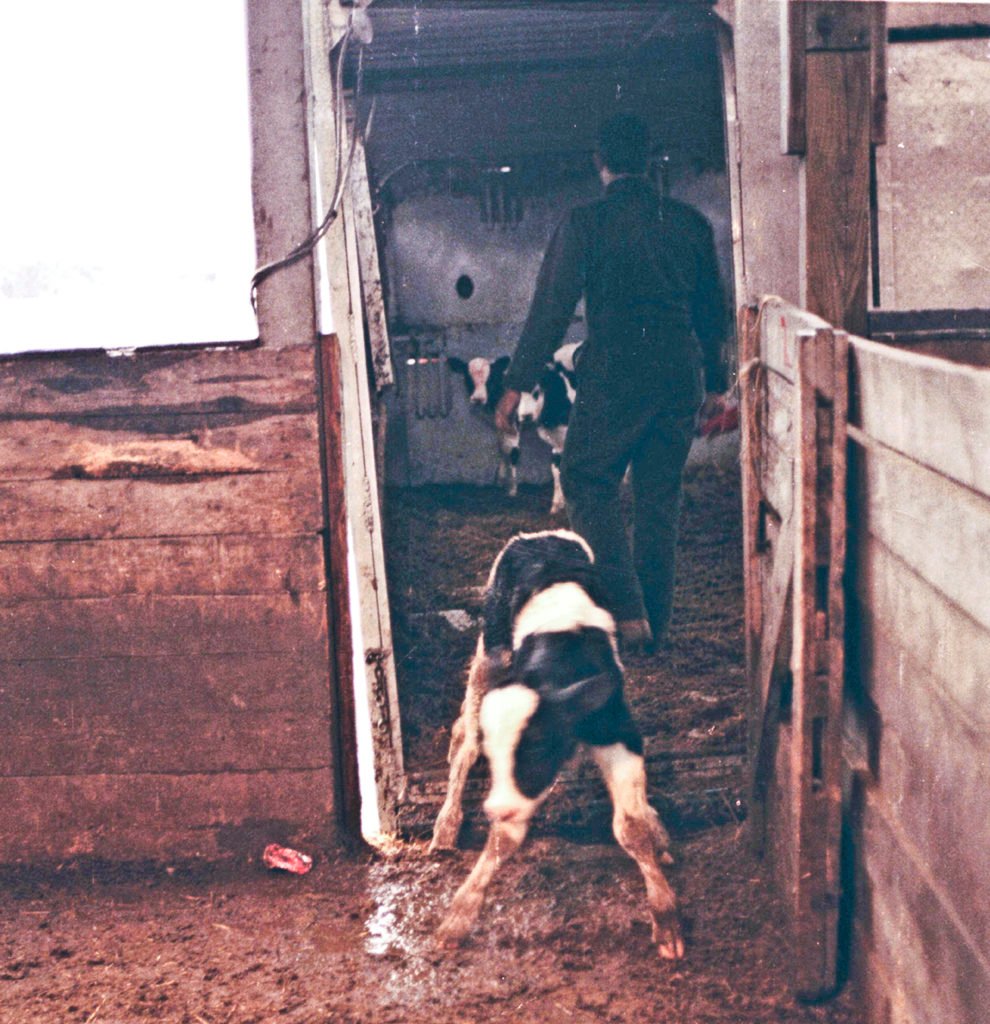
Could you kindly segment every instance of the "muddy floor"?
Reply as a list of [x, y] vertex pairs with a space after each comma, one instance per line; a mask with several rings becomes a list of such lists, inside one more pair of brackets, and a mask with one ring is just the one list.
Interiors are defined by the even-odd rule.
[[[566, 526], [565, 517], [549, 517], [550, 488], [523, 488], [514, 500], [495, 488], [437, 486], [389, 492], [386, 499], [386, 536], [399, 693], [408, 768], [434, 768], [444, 763], [451, 725], [462, 697], [466, 666], [476, 644], [476, 618], [490, 565], [503, 544], [516, 532]], [[743, 669], [743, 616], [739, 474], [735, 466], [700, 465], [687, 472], [679, 549], [674, 621], [669, 644], [655, 656], [626, 658], [628, 699], [650, 750], [718, 754], [743, 751], [745, 740], [745, 689]]]
[[[306, 877], [271, 872], [254, 863], [219, 869], [158, 868], [108, 874], [77, 866], [45, 875], [20, 872], [0, 876], [0, 1024], [123, 1024], [158, 1020], [178, 1024], [421, 1024], [663, 1022], [674, 1024], [860, 1023], [848, 991], [819, 1006], [797, 1003], [788, 992], [788, 940], [779, 906], [770, 897], [762, 865], [750, 855], [742, 823], [675, 831], [677, 864], [668, 871], [686, 922], [687, 956], [681, 963], [661, 962], [653, 952], [641, 878], [604, 829], [538, 830], [496, 879], [477, 927], [460, 950], [442, 953], [432, 938], [452, 895], [477, 855], [477, 847], [437, 858], [427, 857], [422, 839], [410, 839], [387, 852], [322, 852]], [[512, 532], [548, 526], [549, 489], [525, 490], [515, 503], [490, 489], [438, 488], [389, 494], [387, 505], [390, 565], [408, 765], [413, 771], [441, 766], [476, 633], [473, 624], [491, 558]], [[734, 471], [701, 466], [689, 474], [683, 520], [677, 615], [670, 645], [651, 658], [627, 658], [630, 699], [651, 749], [726, 756], [743, 747], [742, 616], [738, 479]]]
[[322, 857], [304, 878], [247, 868], [238, 874], [143, 872], [124, 878], [69, 872], [43, 878], [7, 875], [0, 890], [0, 1022], [7, 1024], [107, 1024], [160, 1021], [178, 1024], [475, 1024], [494, 1020], [524, 1024], [587, 1024], [599, 1022], [702, 1024], [767, 1024], [773, 1022], [859, 1024], [848, 993], [816, 1007], [794, 1002], [787, 988], [787, 942], [779, 914], [737, 828], [727, 827], [697, 834], [678, 845], [679, 864], [669, 870], [686, 918], [688, 951], [680, 963], [661, 962], [652, 950], [639, 873], [617, 847], [538, 839], [527, 845], [495, 881], [475, 933], [454, 953], [440, 952], [431, 934], [475, 854], [467, 850], [433, 860], [415, 843], [388, 857], [368, 854]]

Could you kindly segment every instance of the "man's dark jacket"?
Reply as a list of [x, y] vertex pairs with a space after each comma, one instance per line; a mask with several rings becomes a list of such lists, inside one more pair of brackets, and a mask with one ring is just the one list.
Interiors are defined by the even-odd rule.
[[506, 377], [506, 386], [521, 392], [533, 388], [544, 366], [563, 339], [582, 292], [586, 300], [587, 341], [582, 353], [578, 379], [628, 394], [650, 390], [662, 405], [692, 409], [700, 400], [699, 369], [704, 364], [706, 389], [721, 392], [726, 386], [719, 353], [726, 329], [726, 311], [711, 226], [704, 217], [690, 206], [659, 195], [646, 177], [628, 176], [611, 181], [602, 200], [575, 208], [556, 230], [542, 264], [528, 318]]

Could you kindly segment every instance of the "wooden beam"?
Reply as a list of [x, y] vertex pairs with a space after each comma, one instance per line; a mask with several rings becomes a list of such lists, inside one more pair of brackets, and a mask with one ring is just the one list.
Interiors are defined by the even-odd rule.
[[[730, 27], [719, 19], [715, 18], [725, 110], [727, 161], [730, 200], [733, 277], [733, 308], [746, 300], [749, 293], [745, 275], [746, 271], [743, 238], [743, 220], [741, 176], [742, 146], [736, 79], [736, 64], [733, 46], [733, 35]], [[737, 339], [741, 337], [742, 330], [741, 313], [736, 322]], [[737, 370], [744, 362], [737, 350]]]
[[[338, 403], [341, 435], [334, 443], [339, 443], [346, 527], [345, 546], [357, 599], [351, 607], [351, 636], [360, 636], [362, 647], [352, 657], [351, 678], [358, 661], [363, 665], [368, 701], [366, 709], [355, 706], [355, 715], [369, 716], [374, 748], [374, 771], [381, 828], [386, 832], [394, 830], [396, 807], [403, 784], [402, 746], [383, 545], [371, 411], [370, 379], [365, 350], [362, 291], [351, 189], [341, 189], [340, 208], [322, 243], [330, 304], [336, 336], [323, 344], [335, 346], [339, 390], [324, 400]], [[346, 117], [342, 97], [336, 97], [327, 56], [348, 17], [335, 0], [328, 6], [317, 0], [306, 0], [307, 29], [313, 122], [311, 128], [321, 193], [327, 203], [335, 193], [339, 119]], [[344, 151], [342, 164], [346, 169], [348, 152]]]
[[330, 679], [334, 702], [334, 736], [339, 768], [335, 778], [336, 800], [341, 822], [352, 836], [360, 836], [361, 812], [354, 686], [353, 652], [346, 507], [343, 462], [343, 436], [340, 403], [341, 388], [338, 341], [335, 336], [319, 338], [318, 344], [324, 496], [326, 527], [327, 599], [331, 652]]
[[[759, 530], [760, 480], [758, 474], [762, 415], [765, 382], [758, 365], [759, 347], [759, 333], [755, 306], [743, 306], [738, 317], [740, 328], [739, 356], [740, 368], [739, 387], [741, 419], [741, 457], [744, 563], [744, 590], [746, 630], [746, 659], [748, 678], [752, 680], [759, 648], [762, 603], [759, 561]], [[751, 723], [755, 718], [755, 694], [751, 694]]]
[[272, 841], [307, 847], [328, 842], [326, 825], [331, 809], [330, 771], [326, 767], [314, 769], [209, 773], [64, 775], [0, 778], [0, 807], [4, 807], [4, 820], [17, 825], [0, 830], [0, 862], [38, 865], [87, 856], [122, 862], [233, 861], [241, 867], [249, 860], [257, 862], [265, 845]]
[[[790, 78], [803, 74], [805, 179], [805, 306], [832, 324], [860, 335], [866, 334], [867, 286], [869, 275], [870, 231], [870, 142], [878, 127], [874, 101], [876, 66], [872, 45], [879, 30], [877, 16], [869, 10], [872, 4], [821, 2], [787, 4], [792, 22], [804, 18], [804, 56], [789, 55]], [[797, 28], [792, 27], [790, 46], [798, 47]]]
[[840, 0], [813, 0], [809, 2], [800, 1], [794, 5], [805, 9], [804, 25], [805, 31], [804, 45], [807, 51], [867, 51], [871, 45], [872, 17], [867, 8], [872, 5]]
[[[298, 6], [287, 5], [278, 0], [247, 0], [248, 41], [251, 67], [264, 72], [251, 75], [252, 177], [258, 265], [280, 259], [307, 237], [311, 229], [309, 213], [311, 206], [309, 163], [307, 148], [304, 68], [299, 54], [303, 51], [303, 27]], [[310, 256], [263, 281], [257, 295], [260, 338], [265, 345], [276, 347], [312, 341], [315, 331], [315, 298]], [[250, 285], [245, 281], [245, 302]]]
[[754, 742], [751, 754], [751, 790], [754, 803], [764, 804], [773, 768], [784, 678], [787, 668], [790, 634], [789, 626], [794, 572], [794, 523], [789, 522], [782, 525], [779, 535], [779, 545], [775, 552], [769, 587], [771, 603], [760, 641], [757, 681], [760, 713], [753, 724]]
[[178, 416], [242, 413], [245, 417], [315, 410], [312, 339], [303, 344], [283, 348], [207, 349], [163, 352], [145, 348], [134, 358], [112, 358], [105, 353], [93, 354], [63, 353], [0, 361], [0, 421], [55, 416], [82, 426], [89, 417], [142, 417], [147, 413]]
[[887, 99], [887, 34], [886, 3], [878, 2], [869, 3], [872, 94], [871, 115], [871, 143], [875, 146], [885, 145], [886, 141]]
[[871, 438], [986, 496], [990, 496], [990, 463], [981, 439], [990, 436], [990, 375], [985, 370], [856, 338], [851, 340], [853, 385], [857, 400], [852, 419]]
[[833, 324], [861, 336], [867, 332], [867, 289], [869, 273], [871, 74], [869, 50], [832, 51], [824, 50], [807, 54], [807, 158], [805, 166], [806, 250], [806, 304], [808, 309]]
[[396, 384], [391, 352], [375, 228], [364, 141], [359, 136], [355, 141], [355, 146], [351, 176], [351, 192], [360, 267], [360, 275], [364, 306], [364, 320], [367, 331], [375, 389], [379, 392]]
[[318, 659], [325, 652], [324, 611], [321, 593], [272, 595], [119, 596], [100, 599], [26, 602], [0, 606], [0, 659], [14, 661], [52, 658], [142, 657], [175, 654], [213, 655], [251, 653], [267, 654], [300, 652]]
[[794, 934], [793, 987], [799, 998], [821, 999], [835, 990], [836, 974], [841, 814], [841, 746], [844, 675], [844, 613], [846, 434], [848, 362], [846, 333], [823, 329], [802, 338], [798, 348], [797, 425], [795, 480], [796, 551], [794, 579], [792, 739], [790, 769], [793, 807], [791, 844], [795, 852], [796, 876], [793, 911]]
[[807, 4], [793, 0], [783, 0], [780, 8], [781, 20], [780, 39], [782, 60], [781, 89], [781, 151], [788, 155], [802, 155], [806, 149], [805, 92], [805, 71], [806, 37], [805, 17]]
[[181, 482], [175, 479], [63, 479], [0, 483], [0, 542], [45, 542], [51, 540], [94, 540], [149, 537], [214, 536], [224, 534], [316, 534], [323, 526], [316, 481], [292, 471], [222, 476]]

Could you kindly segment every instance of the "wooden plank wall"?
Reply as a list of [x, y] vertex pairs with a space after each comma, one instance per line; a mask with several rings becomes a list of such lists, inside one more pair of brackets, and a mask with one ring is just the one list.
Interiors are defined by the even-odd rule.
[[852, 338], [850, 561], [849, 565], [850, 695], [867, 725], [869, 770], [861, 766], [851, 793], [848, 884], [854, 885], [853, 971], [868, 998], [870, 1022], [984, 1022], [990, 999], [990, 812], [990, 712], [987, 700], [990, 624], [990, 372]]
[[263, 841], [324, 838], [333, 802], [323, 514], [313, 346], [272, 349], [21, 359], [0, 364], [0, 807], [0, 862], [85, 855], [124, 859], [248, 855]]
[[[334, 412], [335, 391], [323, 392], [316, 347], [314, 268], [309, 258], [265, 280], [258, 289], [258, 348], [194, 348], [121, 355], [71, 353], [0, 361], [0, 862], [43, 862], [85, 856], [118, 860], [255, 859], [268, 841], [314, 844], [335, 838], [339, 793], [335, 695], [338, 684], [328, 628], [327, 564], [320, 412], [324, 398]], [[259, 263], [281, 257], [310, 231], [311, 211], [302, 11], [274, 0], [248, 0], [255, 226]]]

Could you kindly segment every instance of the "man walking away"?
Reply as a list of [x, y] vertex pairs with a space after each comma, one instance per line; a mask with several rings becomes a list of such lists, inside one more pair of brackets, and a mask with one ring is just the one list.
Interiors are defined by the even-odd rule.
[[[727, 320], [712, 230], [706, 219], [689, 205], [659, 195], [647, 175], [650, 142], [645, 124], [637, 118], [620, 114], [602, 125], [595, 160], [605, 192], [603, 199], [573, 209], [556, 230], [543, 260], [529, 314], [505, 379], [506, 389], [495, 414], [502, 429], [510, 425], [522, 390], [529, 390], [564, 337], [579, 298], [584, 294], [588, 334], [577, 371], [577, 392], [561, 464], [561, 478], [570, 524], [592, 546], [626, 648], [647, 648], [665, 638], [670, 622], [683, 471], [706, 388], [712, 399], [726, 387], [720, 354]], [[631, 548], [620, 508], [620, 482], [631, 465], [634, 515]]]

